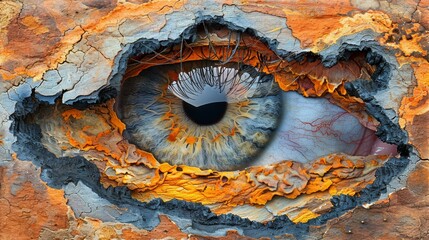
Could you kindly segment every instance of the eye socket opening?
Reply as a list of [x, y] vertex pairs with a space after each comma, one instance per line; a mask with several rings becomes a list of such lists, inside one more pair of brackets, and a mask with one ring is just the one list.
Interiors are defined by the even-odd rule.
[[[189, 71], [183, 63], [191, 61], [205, 60], [214, 61], [221, 65], [238, 63], [249, 65], [264, 73], [272, 75], [283, 91], [295, 91], [306, 97], [323, 97], [336, 104], [362, 119], [364, 125], [372, 125], [374, 131], [379, 122], [366, 112], [364, 101], [350, 88], [350, 82], [357, 80], [363, 83], [377, 84], [386, 88], [385, 80], [378, 76], [384, 72], [383, 59], [368, 48], [347, 49], [338, 54], [335, 61], [338, 64], [332, 64], [332, 58], [329, 63], [319, 55], [309, 52], [295, 54], [289, 53], [281, 55], [267, 45], [268, 41], [264, 41], [253, 35], [251, 31], [232, 31], [227, 26], [220, 24], [201, 24], [193, 29], [195, 36], [186, 40], [182, 39], [166, 46], [145, 54], [137, 54], [130, 57], [128, 62], [129, 66], [126, 71], [123, 82], [154, 66], [167, 66], [179, 63], [182, 71]], [[120, 97], [115, 104], [119, 117], [122, 118], [120, 109], [121, 103]], [[366, 122], [369, 118], [371, 123]], [[350, 89], [351, 94], [346, 89]]]

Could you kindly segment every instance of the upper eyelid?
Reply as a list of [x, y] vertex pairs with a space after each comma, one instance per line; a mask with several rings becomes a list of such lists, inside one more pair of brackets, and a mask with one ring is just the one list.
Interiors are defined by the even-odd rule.
[[[239, 42], [234, 46], [230, 48], [228, 47], [229, 52], [221, 56], [221, 59], [228, 59], [232, 56], [237, 56], [235, 47], [240, 46], [239, 51], [246, 51], [242, 47], [248, 49], [249, 54], [256, 45], [259, 56], [250, 56], [254, 58], [258, 58], [259, 63], [264, 62], [268, 63], [270, 70], [264, 70], [268, 73], [274, 73], [278, 70], [281, 71], [283, 70], [274, 68], [271, 66], [293, 67], [301, 64], [299, 59], [312, 53], [304, 52], [304, 54], [296, 55], [292, 53], [288, 53], [285, 55], [276, 54], [276, 49], [272, 49], [265, 43], [271, 41], [266, 39], [264, 41], [246, 33], [239, 32], [237, 35], [242, 35], [245, 37], [238, 38], [240, 41], [244, 39], [250, 39], [254, 45], [238, 44]], [[164, 57], [162, 52], [167, 48], [161, 48], [158, 52], [152, 49], [149, 51], [153, 53], [148, 53], [148, 60], [141, 62], [141, 65], [148, 63], [145, 69], [153, 65], [173, 64], [182, 61], [182, 58], [170, 59], [168, 52]], [[339, 82], [343, 80], [353, 80], [357, 78], [364, 78], [369, 79], [369, 77], [372, 73], [372, 69], [365, 70], [356, 69], [357, 63], [354, 64], [351, 60], [351, 67], [339, 69], [340, 71], [336, 70], [328, 71], [329, 72], [349, 72], [344, 76], [348, 79], [336, 79], [333, 83], [338, 85]], [[226, 38], [220, 40], [216, 38], [216, 43], [214, 46], [218, 48], [225, 48], [229, 43], [230, 39]], [[314, 65], [307, 69], [311, 76], [311, 71], [315, 68], [322, 68], [329, 69], [323, 65], [326, 65], [323, 59], [320, 55], [317, 63], [322, 66]], [[204, 47], [210, 51], [210, 50], [214, 49], [210, 42], [208, 37], [203, 39], [203, 43], [196, 44], [197, 47]], [[192, 53], [186, 50], [192, 49], [192, 46], [186, 46], [183, 50], [187, 54], [183, 54], [183, 59], [186, 59]], [[176, 43], [175, 47], [176, 51], [182, 51], [183, 41], [183, 38], [181, 43]], [[182, 56], [176, 52], [170, 53], [174, 57]], [[325, 81], [331, 82], [334, 78], [328, 76]], [[149, 62], [159, 56], [162, 58], [154, 61], [158, 63]], [[132, 62], [140, 62], [136, 59], [132, 59]], [[215, 33], [210, 32], [209, 35], [215, 35]], [[134, 76], [138, 73], [134, 72], [132, 76]], [[334, 65], [333, 68], [338, 67], [338, 65]], [[225, 41], [222, 45], [221, 41]], [[180, 44], [180, 48], [176, 47]], [[291, 60], [291, 64], [287, 63]], [[306, 75], [305, 71], [302, 75]], [[299, 75], [300, 73], [295, 74]]]

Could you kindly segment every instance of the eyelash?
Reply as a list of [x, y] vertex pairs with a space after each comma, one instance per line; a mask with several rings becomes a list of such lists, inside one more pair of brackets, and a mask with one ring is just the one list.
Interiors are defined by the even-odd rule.
[[[205, 86], [215, 87], [219, 89], [219, 91], [223, 92], [227, 90], [226, 95], [240, 95], [244, 94], [252, 87], [256, 84], [260, 84], [267, 81], [264, 75], [251, 68], [250, 66], [242, 65], [239, 63], [234, 63], [232, 64], [214, 64], [219, 66], [217, 67], [200, 65], [200, 67], [196, 67], [188, 71], [182, 68], [179, 75], [169, 79], [170, 81], [170, 85], [169, 89], [174, 93], [185, 98], [191, 98], [191, 96], [201, 92], [204, 90]], [[182, 77], [182, 81], [178, 79]], [[220, 77], [225, 76], [227, 77]]]
[[242, 65], [248, 65], [256, 68], [259, 72], [263, 72], [268, 64], [279, 63], [283, 60], [272, 51], [267, 49], [265, 45], [248, 36], [244, 37], [237, 33], [236, 44], [233, 44], [233, 39], [229, 37], [228, 42], [221, 45], [215, 45], [212, 41], [212, 39], [208, 39], [208, 46], [201, 46], [202, 43], [197, 44], [193, 43], [188, 44], [183, 38], [181, 43], [157, 50], [146, 47], [141, 50], [142, 54], [137, 54], [129, 58], [128, 65], [124, 78], [125, 81], [127, 78], [136, 76], [142, 71], [152, 66], [173, 64], [188, 61], [206, 60], [207, 61], [219, 61], [219, 65], [224, 65], [233, 62]]

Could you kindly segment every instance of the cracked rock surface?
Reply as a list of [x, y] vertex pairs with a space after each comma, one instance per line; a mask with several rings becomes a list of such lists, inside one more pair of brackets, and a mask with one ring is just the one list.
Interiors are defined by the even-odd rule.
[[[87, 0], [78, 2], [69, 0], [37, 2], [32, 0], [12, 1], [0, 1], [0, 214], [0, 239], [28, 239], [77, 238], [81, 237], [107, 239], [163, 238], [220, 239], [263, 237], [310, 239], [429, 239], [429, 184], [429, 31], [429, 3], [424, 1], [332, 1], [323, 3], [312, 1], [272, 3], [237, 3], [233, 1], [114, 1], [97, 1]], [[140, 44], [154, 48], [186, 34], [189, 28], [202, 21], [220, 21], [235, 30], [249, 29], [279, 55], [286, 56], [309, 52], [320, 55], [324, 66], [334, 66], [347, 51], [361, 51], [369, 49], [378, 55], [367, 57], [378, 64], [382, 58], [384, 72], [371, 82], [358, 80], [346, 86], [347, 91], [365, 101], [367, 111], [384, 124], [377, 130], [386, 140], [399, 145], [404, 156], [390, 161], [375, 173], [376, 180], [362, 192], [362, 197], [338, 196], [330, 200], [334, 210], [306, 225], [295, 225], [285, 217], [264, 226], [229, 215], [221, 218], [213, 218], [211, 224], [224, 227], [211, 228], [203, 223], [183, 216], [193, 211], [212, 217], [205, 208], [181, 202], [166, 204], [154, 202], [144, 208], [120, 189], [104, 189], [99, 181], [92, 183], [82, 174], [71, 180], [62, 165], [53, 166], [39, 159], [47, 156], [35, 148], [27, 148], [18, 142], [15, 119], [25, 116], [36, 109], [39, 102], [52, 104], [95, 103], [106, 86], [118, 88], [126, 67], [127, 59]], [[51, 181], [51, 169], [64, 170], [55, 181]], [[73, 163], [78, 167], [88, 169], [86, 164]], [[63, 157], [69, 162], [79, 159]], [[283, 230], [290, 225], [292, 230]], [[29, 101], [32, 96], [37, 102]], [[170, 209], [172, 214], [165, 214]]]

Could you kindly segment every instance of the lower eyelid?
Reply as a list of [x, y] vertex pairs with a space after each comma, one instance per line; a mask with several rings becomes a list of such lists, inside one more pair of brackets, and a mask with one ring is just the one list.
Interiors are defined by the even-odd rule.
[[[225, 172], [217, 172], [210, 170], [205, 171], [187, 166], [178, 167], [165, 164], [160, 164], [149, 154], [138, 150], [123, 140], [119, 132], [121, 127], [114, 124], [115, 119], [112, 107], [113, 103], [109, 101], [108, 103], [82, 111], [63, 107], [58, 108], [58, 111], [52, 111], [52, 106], [48, 107], [41, 115], [36, 115], [36, 122], [41, 126], [46, 139], [56, 135], [58, 141], [64, 138], [68, 145], [58, 151], [73, 155], [78, 148], [84, 156], [93, 161], [100, 167], [100, 171], [105, 174], [101, 181], [109, 185], [115, 180], [119, 186], [124, 184], [137, 191], [133, 196], [142, 201], [147, 201], [155, 197], [162, 197], [166, 199], [176, 198], [199, 202], [205, 204], [223, 203], [227, 201], [231, 204], [264, 204], [273, 197], [280, 194], [292, 199], [301, 194], [321, 188], [318, 182], [313, 180], [307, 183], [308, 171], [316, 171], [323, 176], [330, 169], [330, 165], [338, 160], [336, 168], [346, 168], [352, 171], [340, 174], [357, 174], [365, 165], [369, 163], [367, 171], [372, 171], [386, 158], [382, 157], [351, 157], [344, 155], [328, 156], [322, 159], [318, 159], [310, 168], [303, 169], [304, 165], [298, 163], [286, 162], [266, 168], [258, 167], [251, 167], [245, 171]], [[281, 176], [286, 177], [293, 177], [294, 172], [305, 179], [282, 190], [270, 190], [271, 181]], [[86, 126], [93, 122], [104, 123], [98, 125], [97, 131], [89, 131], [79, 130], [78, 126]], [[244, 196], [236, 189], [248, 189], [252, 193]], [[305, 191], [294, 191], [295, 188], [302, 188], [301, 183], [308, 186]], [[198, 186], [207, 185], [207, 191], [201, 191]], [[67, 129], [75, 131], [73, 135], [67, 136]], [[57, 117], [53, 119], [48, 118], [53, 112]], [[325, 179], [330, 186], [335, 184]], [[184, 187], [192, 192], [183, 192]], [[221, 214], [221, 209], [212, 209]], [[146, 193], [148, 187], [153, 190]], [[329, 174], [330, 178], [336, 177]], [[255, 182], [249, 182], [249, 178]], [[53, 125], [58, 127], [49, 128]], [[68, 143], [73, 144], [72, 148]], [[341, 187], [336, 190], [341, 191]]]

